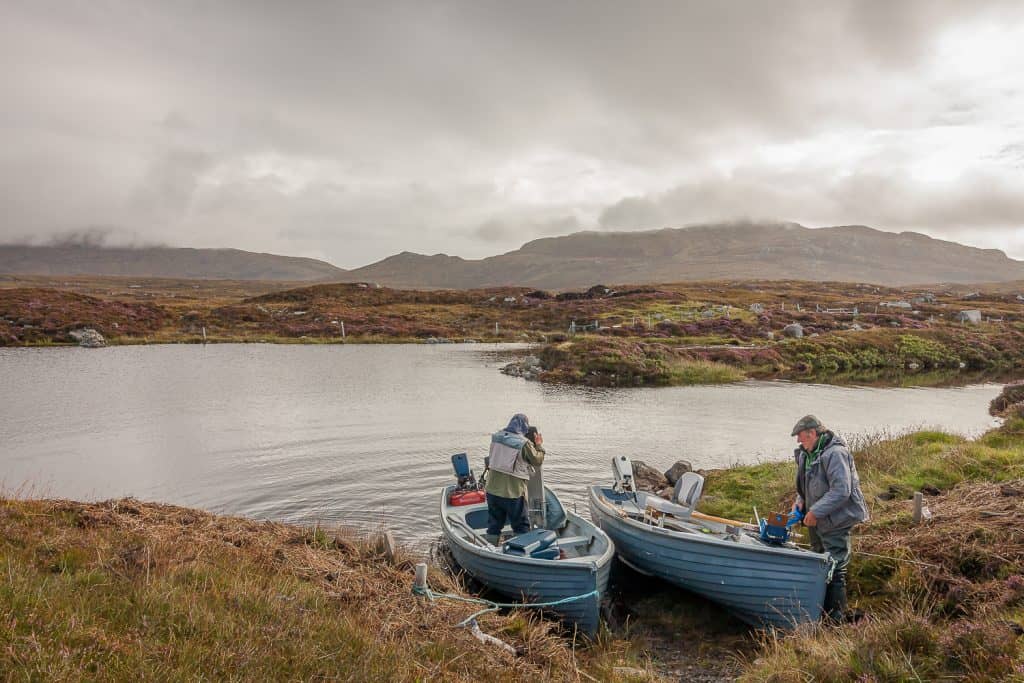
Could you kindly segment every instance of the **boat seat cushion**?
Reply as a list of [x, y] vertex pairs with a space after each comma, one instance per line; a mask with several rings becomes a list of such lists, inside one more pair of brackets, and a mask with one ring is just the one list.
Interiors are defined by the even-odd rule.
[[544, 549], [534, 551], [530, 554], [530, 558], [555, 560], [560, 558], [561, 554], [559, 546], [557, 545], [550, 546]]
[[704, 478], [700, 474], [693, 472], [686, 472], [679, 479], [675, 485], [672, 498], [674, 502], [690, 510], [695, 509], [701, 497], [704, 482]]
[[536, 529], [507, 540], [503, 547], [504, 552], [508, 554], [519, 555], [526, 555], [549, 548], [557, 539], [557, 535], [552, 531], [544, 529]]
[[558, 539], [558, 546], [569, 547], [578, 545], [589, 544], [595, 540], [594, 535], [587, 535], [585, 536], [582, 535], [578, 536], [564, 537]]
[[690, 508], [682, 506], [652, 495], [647, 495], [641, 502], [645, 508], [650, 507], [666, 514], [684, 518], [689, 517], [692, 511]]

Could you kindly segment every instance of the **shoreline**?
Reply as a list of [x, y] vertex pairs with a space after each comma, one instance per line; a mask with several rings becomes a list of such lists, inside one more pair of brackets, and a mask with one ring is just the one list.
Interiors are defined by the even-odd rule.
[[[82, 344], [139, 345], [162, 343], [387, 344], [464, 342], [533, 344], [537, 361], [517, 374], [544, 382], [593, 386], [654, 386], [727, 383], [749, 378], [831, 383], [932, 384], [963, 372], [1005, 376], [1024, 369], [1024, 304], [1008, 289], [991, 288], [978, 293], [952, 286], [889, 288], [847, 283], [777, 281], [669, 283], [619, 291], [598, 285], [583, 292], [555, 293], [519, 287], [498, 287], [475, 290], [397, 290], [356, 283], [311, 285], [174, 281], [135, 282], [124, 278], [63, 278], [28, 277], [0, 288], [0, 347], [40, 347], [70, 345], [85, 334]], [[972, 313], [971, 322], [960, 321], [966, 310]]]
[[[992, 407], [1006, 418], [1002, 426], [973, 439], [920, 430], [889, 439], [864, 439], [853, 447], [873, 519], [855, 532], [850, 601], [869, 615], [861, 624], [832, 627], [808, 626], [793, 634], [760, 634], [723, 620], [713, 605], [677, 590], [626, 575], [612, 599], [613, 624], [596, 645], [574, 647], [552, 623], [518, 611], [482, 619], [484, 630], [514, 643], [523, 653], [512, 659], [450, 627], [466, 614], [457, 606], [417, 602], [410, 594], [413, 557], [403, 550], [389, 561], [377, 543], [320, 527], [309, 528], [221, 516], [190, 509], [125, 500], [96, 503], [0, 499], [3, 557], [13, 581], [0, 594], [0, 606], [16, 616], [10, 642], [37, 642], [37, 649], [0, 651], [0, 663], [10, 670], [53, 673], [73, 664], [83, 671], [156, 670], [186, 675], [194, 666], [263, 675], [314, 674], [356, 670], [406, 681], [429, 672], [455, 680], [491, 680], [496, 669], [520, 679], [543, 675], [554, 680], [800, 680], [809, 671], [820, 680], [847, 680], [857, 672], [879, 676], [1008, 676], [1024, 666], [1024, 459], [1024, 404], [1015, 403], [1021, 392], [1009, 388]], [[791, 463], [780, 461], [708, 471], [702, 512], [745, 519], [752, 503], [765, 510], [782, 509], [791, 499]], [[909, 518], [913, 491], [924, 490], [933, 519], [919, 526]], [[437, 567], [431, 569], [430, 585], [451, 590], [463, 590]], [[286, 640], [269, 639], [238, 621], [238, 604], [244, 617]], [[216, 603], [198, 623], [196, 594]], [[98, 646], [76, 650], [85, 632]], [[688, 655], [680, 659], [679, 642], [690, 642]], [[48, 594], [47, 608], [32, 595]], [[190, 652], [197, 662], [184, 661], [179, 652]], [[304, 649], [316, 655], [294, 659]]]

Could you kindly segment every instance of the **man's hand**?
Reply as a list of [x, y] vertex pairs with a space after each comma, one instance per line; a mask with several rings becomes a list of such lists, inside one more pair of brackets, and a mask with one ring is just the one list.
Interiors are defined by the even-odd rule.
[[543, 444], [543, 438], [541, 434], [542, 433], [537, 432], [535, 435], [535, 445], [540, 446]]
[[812, 510], [808, 510], [803, 520], [803, 524], [809, 527], [813, 527], [817, 525], [817, 519]]

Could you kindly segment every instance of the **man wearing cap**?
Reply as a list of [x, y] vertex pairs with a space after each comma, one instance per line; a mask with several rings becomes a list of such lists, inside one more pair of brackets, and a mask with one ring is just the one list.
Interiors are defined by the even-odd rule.
[[797, 496], [795, 507], [804, 513], [803, 523], [808, 529], [812, 549], [816, 552], [828, 552], [836, 562], [831, 581], [827, 587], [823, 609], [826, 615], [837, 623], [846, 619], [846, 579], [851, 550], [851, 531], [853, 526], [868, 519], [868, 513], [853, 457], [844, 441], [827, 428], [813, 415], [807, 415], [799, 420], [790, 434], [796, 437], [799, 445], [794, 454], [797, 466], [796, 484]]
[[527, 487], [532, 467], [540, 466], [544, 459], [543, 439], [540, 433], [530, 427], [527, 416], [521, 413], [513, 416], [506, 428], [492, 434], [489, 457], [489, 472], [486, 484], [486, 500], [488, 507], [488, 525], [485, 538], [494, 545], [498, 543], [501, 531], [507, 520], [514, 533], [521, 534], [530, 530], [526, 499]]

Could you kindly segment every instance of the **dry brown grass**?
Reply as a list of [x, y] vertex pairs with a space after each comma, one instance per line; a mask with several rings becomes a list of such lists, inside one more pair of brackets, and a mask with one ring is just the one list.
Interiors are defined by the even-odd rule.
[[[312, 529], [214, 515], [194, 510], [127, 499], [88, 504], [57, 500], [0, 500], [0, 669], [20, 679], [97, 680], [215, 678], [258, 680], [570, 680], [607, 679], [615, 664], [628, 660], [628, 644], [607, 637], [596, 646], [580, 648], [559, 634], [555, 625], [529, 612], [482, 616], [481, 628], [513, 644], [521, 654], [513, 657], [478, 641], [456, 624], [475, 610], [473, 605], [416, 597], [410, 592], [414, 557], [402, 552], [390, 562], [376, 545], [342, 530]], [[459, 582], [433, 568], [428, 579], [435, 590], [460, 592]]]

